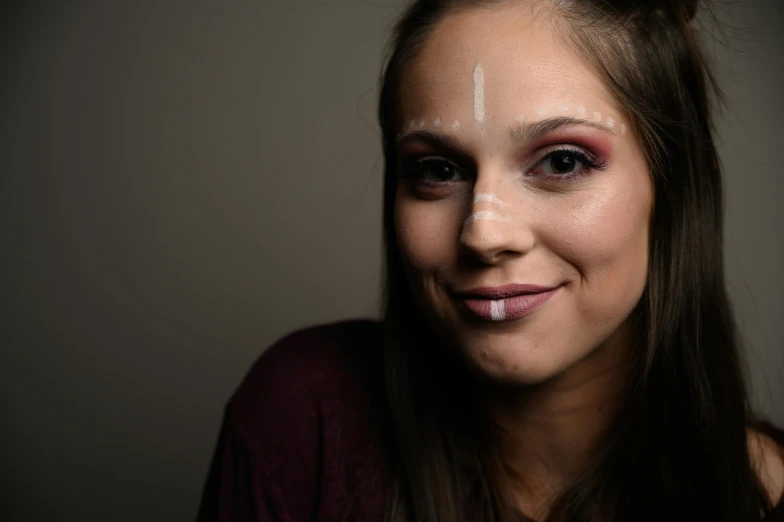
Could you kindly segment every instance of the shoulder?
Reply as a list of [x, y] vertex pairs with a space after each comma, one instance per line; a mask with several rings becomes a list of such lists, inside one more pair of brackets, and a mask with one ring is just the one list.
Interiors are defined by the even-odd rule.
[[257, 512], [276, 513], [274, 517], [289, 520], [342, 520], [355, 498], [361, 499], [357, 508], [372, 520], [382, 509], [385, 456], [380, 419], [384, 411], [381, 329], [379, 323], [367, 320], [353, 320], [310, 327], [293, 332], [276, 341], [260, 355], [228, 402], [223, 431], [230, 435], [231, 445], [218, 456], [219, 468], [230, 503], [246, 502], [235, 498], [245, 482], [249, 483], [251, 503]]
[[[382, 508], [386, 459], [385, 399], [382, 360], [381, 326], [378, 322], [367, 320], [351, 320], [305, 328], [282, 337], [260, 355], [229, 402], [228, 414], [265, 485], [261, 486], [275, 503], [306, 511], [306, 505], [316, 509], [319, 520], [339, 520], [353, 502], [359, 502], [358, 509], [372, 519]], [[314, 518], [311, 513], [300, 519]]]
[[784, 502], [784, 446], [763, 432], [752, 428], [747, 428], [747, 440], [751, 461], [773, 505], [777, 505]]
[[298, 423], [313, 421], [307, 417], [318, 413], [316, 409], [325, 403], [343, 404], [349, 400], [380, 372], [381, 342], [379, 322], [357, 319], [307, 327], [288, 334], [277, 340], [259, 356], [230, 400], [229, 406], [235, 419], [251, 437], [274, 417], [278, 423], [288, 421]]

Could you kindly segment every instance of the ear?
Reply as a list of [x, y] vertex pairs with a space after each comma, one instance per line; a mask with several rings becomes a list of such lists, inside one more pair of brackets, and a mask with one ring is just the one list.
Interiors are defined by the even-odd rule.
[[774, 506], [784, 501], [784, 449], [768, 436], [756, 430], [748, 428], [747, 433], [747, 443], [752, 464], [758, 475], [760, 481], [768, 495], [769, 499]]

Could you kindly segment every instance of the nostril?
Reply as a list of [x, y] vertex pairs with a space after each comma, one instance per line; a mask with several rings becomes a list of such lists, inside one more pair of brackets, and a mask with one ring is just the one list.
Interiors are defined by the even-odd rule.
[[478, 251], [464, 248], [458, 264], [463, 268], [471, 269], [497, 265], [514, 256], [514, 252], [507, 250], [503, 250], [491, 252], [487, 251]]
[[495, 265], [509, 258], [520, 255], [530, 250], [534, 244], [533, 230], [522, 222], [518, 225], [512, 225], [513, 219], [507, 214], [506, 209], [496, 205], [489, 209], [486, 207], [475, 212], [465, 219], [459, 240], [461, 247], [467, 257], [472, 257], [486, 265]]

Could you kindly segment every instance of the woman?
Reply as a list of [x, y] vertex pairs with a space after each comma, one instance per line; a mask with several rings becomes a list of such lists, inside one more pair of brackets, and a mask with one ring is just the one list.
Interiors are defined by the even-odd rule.
[[231, 400], [199, 514], [203, 520], [434, 521], [482, 520], [733, 521], [784, 519], [784, 436], [772, 425], [756, 420], [749, 408], [722, 265], [722, 197], [719, 165], [712, 138], [708, 95], [717, 91], [692, 29], [695, 2], [422, 0], [411, 5], [400, 22], [383, 78], [379, 109], [385, 161], [384, 228], [386, 243], [386, 301], [384, 322], [352, 321], [306, 329], [284, 338], [261, 357]]

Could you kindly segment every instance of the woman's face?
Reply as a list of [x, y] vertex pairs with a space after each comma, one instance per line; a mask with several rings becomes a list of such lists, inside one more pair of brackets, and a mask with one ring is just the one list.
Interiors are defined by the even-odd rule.
[[408, 63], [401, 81], [401, 113], [404, 123], [397, 141], [400, 170], [395, 207], [395, 229], [409, 279], [420, 306], [435, 325], [477, 368], [494, 379], [508, 383], [535, 384], [558, 375], [610, 347], [627, 344], [630, 314], [640, 299], [646, 282], [649, 220], [652, 203], [652, 186], [642, 152], [630, 130], [625, 110], [615, 102], [587, 61], [564, 44], [566, 36], [539, 2], [536, 7], [497, 7], [452, 13], [435, 25], [420, 53]]

